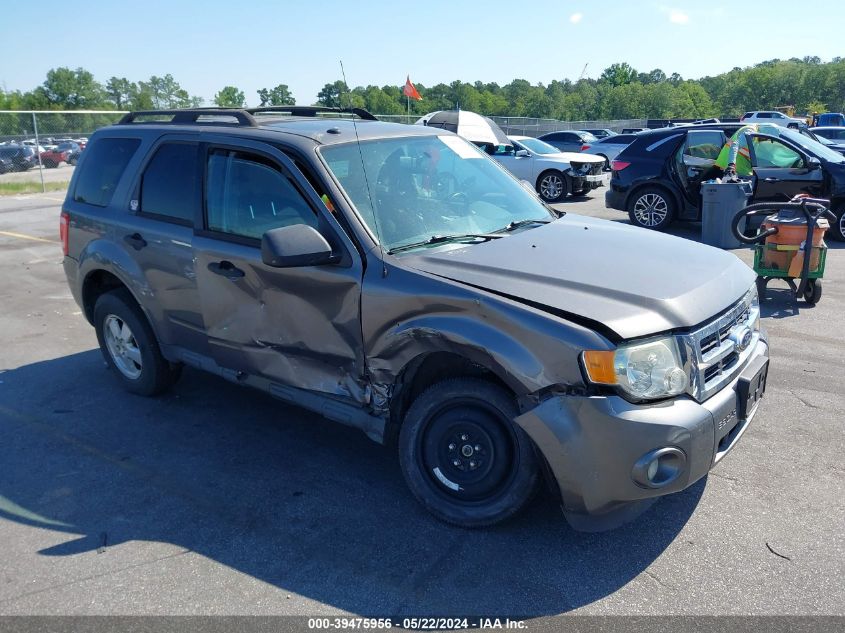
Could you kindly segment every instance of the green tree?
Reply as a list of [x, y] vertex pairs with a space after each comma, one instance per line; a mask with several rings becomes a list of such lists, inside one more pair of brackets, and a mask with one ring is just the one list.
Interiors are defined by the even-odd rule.
[[619, 86], [631, 83], [637, 79], [637, 72], [628, 64], [624, 62], [622, 63], [614, 63], [603, 71], [600, 77], [599, 81], [607, 83], [613, 86]]
[[107, 81], [105, 89], [107, 99], [119, 110], [123, 110], [129, 107], [132, 97], [133, 91], [137, 91], [137, 85], [125, 78], [119, 78], [113, 76]]
[[49, 70], [46, 79], [39, 89], [50, 105], [54, 105], [60, 109], [91, 109], [102, 107], [105, 97], [103, 87], [96, 81], [91, 73], [81, 68], [74, 70], [64, 67]]
[[284, 84], [280, 84], [271, 89], [263, 88], [257, 91], [260, 101], [260, 106], [295, 105], [296, 101], [290, 91], [288, 85]]
[[343, 95], [349, 92], [349, 88], [343, 80], [338, 80], [334, 82], [325, 84], [317, 96], [317, 104], [327, 107], [348, 107], [348, 104], [343, 104], [341, 100]]
[[233, 86], [226, 86], [214, 95], [214, 102], [217, 106], [224, 107], [240, 108], [244, 106], [245, 100], [244, 92]]
[[153, 108], [158, 109], [186, 108], [192, 106], [192, 98], [169, 73], [163, 77], [151, 76], [148, 82], [138, 82], [139, 97], [143, 100], [149, 99]]

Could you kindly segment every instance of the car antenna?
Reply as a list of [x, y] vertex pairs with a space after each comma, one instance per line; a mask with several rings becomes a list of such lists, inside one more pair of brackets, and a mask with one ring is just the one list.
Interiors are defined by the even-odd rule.
[[342, 60], [339, 60], [344, 83], [347, 89], [347, 96], [350, 112], [352, 112], [352, 122], [359, 154], [368, 197], [371, 208], [373, 212], [373, 218], [374, 228], [381, 255], [382, 269], [382, 277], [387, 277], [387, 268], [384, 260], [385, 256], [385, 250], [382, 242], [378, 218], [378, 214], [374, 198], [372, 194], [357, 128], [351, 97], [351, 92], [346, 77]]

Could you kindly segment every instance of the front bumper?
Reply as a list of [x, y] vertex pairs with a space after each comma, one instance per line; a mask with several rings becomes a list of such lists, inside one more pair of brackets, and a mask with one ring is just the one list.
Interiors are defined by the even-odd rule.
[[597, 174], [583, 173], [573, 169], [569, 169], [566, 173], [570, 180], [572, 190], [595, 189], [607, 185], [609, 178], [605, 173]]
[[[632, 404], [618, 395], [585, 397], [554, 396], [516, 418], [516, 422], [527, 432], [545, 458], [560, 490], [565, 517], [577, 529], [592, 531], [610, 529], [628, 520], [646, 508], [650, 500], [687, 488], [703, 477], [735, 446], [757, 412], [756, 407], [741, 419], [737, 392], [740, 381], [747, 378], [745, 370], [702, 404], [687, 396], [651, 404]], [[643, 456], [653, 451], [667, 447], [682, 455], [680, 472], [663, 487], [647, 487], [635, 482], [633, 471]], [[768, 357], [768, 345], [761, 338], [745, 367], [752, 368]]]

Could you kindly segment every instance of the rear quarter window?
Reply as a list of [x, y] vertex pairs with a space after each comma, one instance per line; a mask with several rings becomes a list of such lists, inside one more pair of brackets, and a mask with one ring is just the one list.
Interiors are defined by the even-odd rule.
[[116, 188], [128, 164], [140, 145], [140, 139], [107, 137], [99, 139], [86, 149], [86, 156], [75, 187], [73, 199], [78, 202], [104, 207], [109, 204]]

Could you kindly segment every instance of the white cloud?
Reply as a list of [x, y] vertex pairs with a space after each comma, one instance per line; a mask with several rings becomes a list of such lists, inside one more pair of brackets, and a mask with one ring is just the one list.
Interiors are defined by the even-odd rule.
[[677, 24], [687, 24], [689, 21], [689, 15], [677, 9], [671, 9], [669, 12], [669, 18], [670, 22]]
[[573, 24], [577, 24], [582, 20], [583, 16], [583, 14], [579, 12], [576, 12], [569, 17], [569, 21]]

